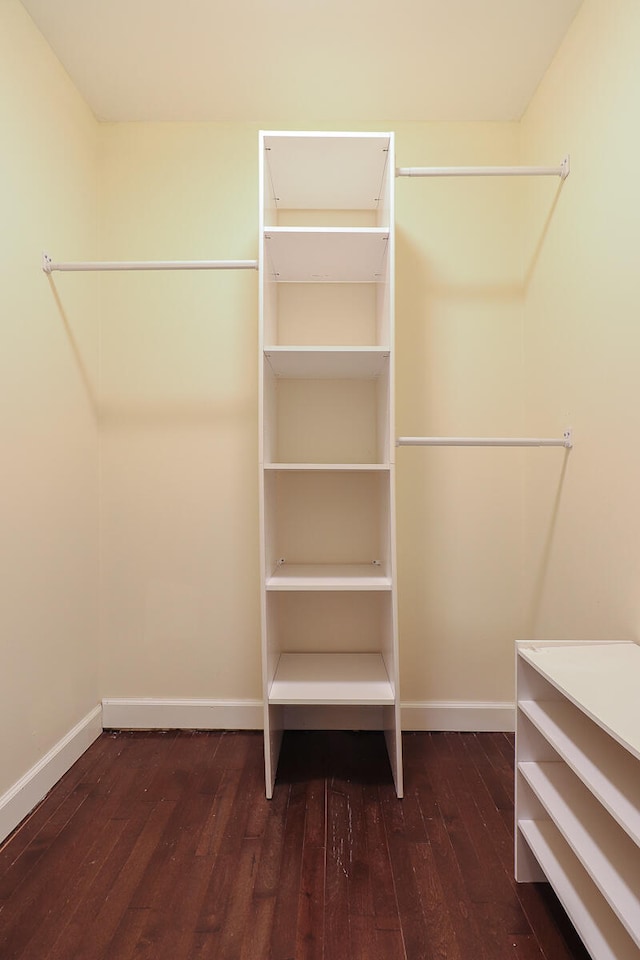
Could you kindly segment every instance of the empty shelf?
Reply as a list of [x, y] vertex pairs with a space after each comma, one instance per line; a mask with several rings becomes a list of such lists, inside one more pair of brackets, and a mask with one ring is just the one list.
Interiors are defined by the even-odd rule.
[[391, 138], [389, 134], [367, 133], [318, 133], [312, 137], [294, 132], [280, 132], [266, 135], [264, 142], [275, 202], [280, 209], [376, 209], [380, 203], [381, 188], [388, 161]]
[[344, 591], [391, 590], [391, 578], [385, 572], [383, 567], [370, 564], [286, 564], [277, 567], [271, 576], [267, 577], [266, 590], [311, 590]]
[[562, 762], [522, 762], [517, 766], [542, 804], [553, 816], [557, 827], [612, 909], [635, 941], [640, 947], [640, 865], [637, 848], [631, 839], [608, 814], [576, 776]]
[[299, 347], [286, 347], [274, 346], [265, 348], [264, 353], [276, 377], [296, 379], [310, 378], [317, 379], [376, 379], [383, 371], [388, 369], [389, 349], [381, 347], [345, 347], [341, 348]]
[[567, 700], [553, 700], [531, 701], [520, 701], [519, 708], [543, 735], [635, 842], [640, 847], [640, 800], [637, 763], [631, 754], [624, 750], [594, 723], [585, 724], [585, 716]]
[[389, 236], [389, 229], [372, 227], [352, 228], [324, 228], [272, 227], [265, 230], [266, 247], [275, 279], [281, 282], [374, 282], [382, 280], [384, 275], [383, 266], [387, 251]]
[[590, 953], [599, 960], [638, 960], [638, 949], [621, 924], [616, 922], [610, 909], [588, 874], [580, 865], [554, 825], [551, 821], [519, 820], [518, 827], [559, 897], [565, 909]]
[[617, 642], [565, 643], [556, 643], [523, 645], [520, 649], [521, 658], [530, 663], [551, 683], [636, 757], [640, 760], [640, 713], [636, 707], [638, 686], [640, 678], [640, 647], [632, 642]]
[[269, 690], [269, 704], [381, 705], [394, 703], [394, 693], [381, 655], [376, 653], [367, 654], [359, 653], [282, 653], [279, 659], [274, 679]]
[[363, 472], [388, 472], [390, 468], [388, 463], [291, 463], [269, 462], [264, 464], [264, 470], [300, 472], [309, 471]]

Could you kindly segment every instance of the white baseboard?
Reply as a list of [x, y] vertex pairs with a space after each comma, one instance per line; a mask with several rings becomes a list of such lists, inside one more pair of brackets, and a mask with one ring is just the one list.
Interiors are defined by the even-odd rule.
[[[261, 730], [263, 726], [263, 708], [261, 700], [226, 701], [186, 699], [175, 700], [149, 699], [104, 699], [103, 704], [103, 727], [115, 729], [248, 729]], [[512, 732], [515, 728], [515, 704], [507, 702], [408, 702], [401, 705], [402, 729], [409, 731], [501, 731]], [[300, 729], [381, 729], [381, 708], [297, 706], [285, 708], [285, 727]]]
[[226, 701], [199, 699], [169, 699], [141, 698], [137, 699], [104, 699], [102, 704], [103, 714], [102, 720], [104, 729], [169, 729], [226, 730], [252, 729], [263, 730], [263, 705], [261, 700]]
[[441, 702], [406, 702], [401, 705], [402, 730], [408, 731], [504, 732], [513, 732], [515, 728], [515, 704], [511, 702], [465, 702], [461, 701]]
[[19, 780], [0, 797], [0, 842], [4, 839], [34, 808], [102, 732], [102, 707], [98, 705], [80, 721], [60, 740]]
[[[88, 714], [15, 784], [0, 797], [0, 842], [4, 839], [31, 811], [101, 733], [102, 729], [140, 729], [261, 730], [263, 726], [263, 706], [260, 700], [226, 701], [190, 699], [107, 699]], [[406, 702], [401, 705], [402, 729], [406, 731], [497, 731], [512, 732], [515, 728], [515, 707], [511, 702]], [[313, 707], [286, 708], [285, 727], [299, 729], [380, 729], [382, 716], [380, 708], [345, 707], [340, 709]]]

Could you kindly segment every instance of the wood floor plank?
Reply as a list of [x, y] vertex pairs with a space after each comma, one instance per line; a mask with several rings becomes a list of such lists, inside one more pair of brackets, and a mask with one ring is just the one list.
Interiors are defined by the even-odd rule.
[[342, 780], [334, 776], [327, 788], [327, 830], [326, 853], [325, 894], [325, 928], [324, 939], [326, 956], [334, 957], [338, 960], [348, 960], [350, 945], [349, 910], [349, 874], [351, 867], [350, 827], [348, 799], [342, 785]]
[[305, 841], [301, 869], [300, 888], [298, 897], [295, 953], [296, 960], [321, 960], [324, 956], [325, 883], [325, 844], [309, 843]]
[[75, 812], [48, 847], [46, 856], [47, 870], [32, 871], [20, 887], [20, 895], [11, 897], [6, 901], [0, 914], [0, 956], [5, 960], [18, 960], [37, 928], [53, 914], [59, 913], [63, 907], [62, 883], [51, 883], [51, 874], [60, 877], [72, 875], [86, 855], [86, 849], [80, 839], [95, 823], [95, 804], [85, 795]]
[[363, 827], [366, 838], [373, 913], [377, 929], [392, 930], [400, 930], [400, 920], [391, 861], [385, 828], [383, 811], [378, 788], [368, 785], [363, 789]]
[[446, 825], [458, 811], [452, 805], [452, 799], [449, 795], [450, 785], [440, 770], [438, 762], [438, 744], [441, 734], [427, 734], [417, 740], [424, 751], [424, 763], [414, 774], [413, 786], [418, 796], [435, 865], [439, 876], [448, 915], [445, 921], [453, 926], [460, 951], [464, 957], [472, 956], [477, 960], [493, 960], [491, 953], [486, 949], [484, 931], [470, 899], [468, 889]]
[[[86, 955], [86, 942], [88, 931], [98, 925], [98, 919], [106, 901], [120, 894], [123, 880], [123, 870], [134, 849], [146, 821], [138, 820], [127, 821], [121, 820], [112, 822], [114, 829], [121, 831], [117, 841], [109, 854], [103, 861], [96, 864], [99, 869], [76, 902], [69, 906], [67, 922], [59, 925], [61, 929], [53, 930], [49, 955], [50, 960], [65, 960]], [[149, 806], [147, 813], [151, 813], [153, 808]], [[104, 917], [99, 925], [104, 926]]]
[[148, 818], [137, 835], [114, 881], [112, 889], [102, 903], [92, 922], [85, 927], [84, 934], [74, 955], [74, 960], [96, 960], [103, 957], [111, 959], [114, 955], [110, 946], [125, 915], [130, 909], [131, 900], [164, 833], [165, 827], [174, 810], [174, 804], [170, 802], [159, 802], [149, 806]]
[[95, 881], [102, 864], [110, 855], [122, 836], [126, 822], [109, 820], [103, 823], [99, 821], [100, 828], [93, 843], [88, 842], [86, 855], [76, 871], [70, 870], [58, 886], [62, 896], [55, 906], [49, 906], [48, 912], [34, 928], [33, 934], [20, 954], [21, 960], [37, 960], [53, 951], [54, 942], [66, 939], [67, 946], [75, 928], [86, 931], [87, 915], [87, 891]]
[[[291, 786], [284, 827], [283, 840], [271, 942], [271, 951], [273, 960], [287, 960], [294, 955], [297, 938], [298, 899], [301, 882], [302, 864], [304, 845], [306, 809], [306, 789], [304, 783], [296, 783]], [[295, 904], [295, 910], [289, 909]]]
[[477, 924], [483, 928], [485, 940], [490, 944], [490, 954], [497, 960], [507, 956], [506, 940], [512, 933], [529, 933], [530, 929], [512, 885], [502, 871], [489, 837], [482, 826], [474, 796], [466, 782], [460, 765], [465, 761], [461, 748], [461, 739], [464, 735], [436, 739], [441, 775], [447, 778], [449, 786], [449, 802], [457, 807], [457, 814], [448, 820], [447, 827]]
[[415, 873], [411, 863], [410, 850], [413, 844], [405, 841], [404, 805], [391, 800], [383, 804], [383, 814], [397, 902], [406, 954], [408, 958], [420, 958], [420, 960], [431, 960], [432, 955], [429, 940], [428, 932]]
[[5, 898], [3, 894], [7, 887], [4, 881], [8, 872], [25, 852], [33, 859], [32, 847], [36, 837], [40, 838], [45, 826], [55, 814], [59, 806], [63, 804], [72, 793], [76, 792], [79, 785], [100, 762], [101, 758], [107, 754], [107, 766], [113, 761], [113, 746], [104, 734], [79, 759], [63, 776], [46, 798], [47, 802], [38, 804], [35, 808], [0, 845], [0, 900]]
[[0, 850], [0, 958], [7, 960], [329, 960], [588, 960], [584, 949], [547, 884], [516, 884], [513, 875], [513, 736], [509, 734], [404, 734], [406, 799], [396, 799], [383, 737], [377, 733], [287, 731], [285, 735], [273, 800], [265, 799], [262, 739], [260, 732], [170, 732], [104, 733]]

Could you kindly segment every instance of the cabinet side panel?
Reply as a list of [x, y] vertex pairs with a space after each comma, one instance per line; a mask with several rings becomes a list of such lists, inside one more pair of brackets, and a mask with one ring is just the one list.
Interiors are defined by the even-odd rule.
[[263, 413], [262, 446], [261, 463], [268, 463], [276, 460], [279, 443], [279, 423], [277, 415], [277, 385], [275, 377], [266, 357], [263, 361], [262, 382], [262, 395]]
[[265, 718], [264, 738], [265, 752], [265, 771], [266, 795], [268, 799], [272, 798], [275, 785], [278, 761], [282, 742], [284, 723], [284, 708], [280, 706], [269, 705], [265, 702], [264, 714]]
[[403, 778], [402, 747], [399, 704], [383, 708], [383, 714], [384, 734], [397, 796], [401, 799], [404, 795]]
[[376, 399], [377, 413], [376, 417], [377, 429], [377, 449], [380, 462], [389, 463], [393, 459], [392, 448], [395, 443], [395, 439], [392, 435], [392, 428], [391, 407], [392, 403], [391, 390], [391, 375], [392, 355], [390, 354], [389, 361], [383, 370], [377, 382]]
[[[520, 820], [537, 819], [548, 819], [547, 814], [518, 769], [519, 762], [531, 760], [558, 759], [557, 755], [519, 709], [516, 709], [515, 797], [514, 808], [514, 875], [517, 882], [538, 882], [545, 881], [546, 877], [535, 856], [518, 826]], [[520, 656], [516, 644], [516, 691], [517, 705], [522, 700], [559, 698], [558, 692], [539, 675], [537, 671]]]

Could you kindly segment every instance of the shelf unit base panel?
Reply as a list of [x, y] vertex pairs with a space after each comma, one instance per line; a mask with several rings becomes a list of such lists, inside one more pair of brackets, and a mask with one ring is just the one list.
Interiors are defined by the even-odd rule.
[[394, 704], [394, 693], [382, 656], [376, 653], [367, 654], [341, 653], [281, 653], [269, 691], [269, 705], [370, 705], [374, 706]]

